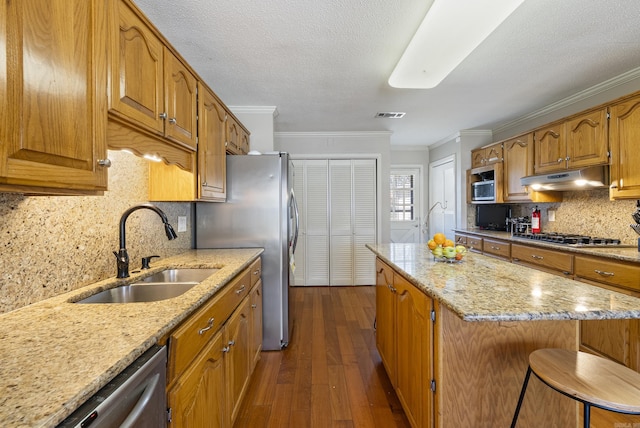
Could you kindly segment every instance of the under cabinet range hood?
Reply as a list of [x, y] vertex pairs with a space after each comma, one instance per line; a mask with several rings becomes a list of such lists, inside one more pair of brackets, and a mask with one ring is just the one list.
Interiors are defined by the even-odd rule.
[[608, 166], [595, 166], [586, 168], [538, 175], [523, 177], [521, 179], [521, 186], [529, 186], [532, 190], [539, 191], [558, 191], [581, 190], [587, 190], [595, 188], [609, 187], [609, 170]]

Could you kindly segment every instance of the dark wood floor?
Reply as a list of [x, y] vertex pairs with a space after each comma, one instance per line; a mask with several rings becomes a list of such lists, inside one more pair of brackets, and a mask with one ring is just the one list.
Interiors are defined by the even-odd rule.
[[374, 319], [375, 315], [375, 287], [297, 287], [292, 289], [292, 297], [295, 322], [293, 336], [288, 348], [282, 351], [263, 352], [234, 427], [289, 427], [293, 428], [318, 427], [410, 427], [383, 367], [375, 345]]

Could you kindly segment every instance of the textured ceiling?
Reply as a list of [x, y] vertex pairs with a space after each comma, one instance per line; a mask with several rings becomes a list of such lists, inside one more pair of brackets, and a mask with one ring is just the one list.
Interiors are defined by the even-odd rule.
[[[432, 145], [462, 129], [491, 129], [640, 66], [640, 1], [636, 0], [527, 0], [436, 88], [416, 90], [390, 88], [387, 79], [431, 4], [429, 0], [183, 0], [177, 1], [133, 0], [228, 106], [275, 106], [279, 113], [275, 120], [275, 131], [282, 132], [392, 131], [391, 143], [395, 145]], [[374, 114], [379, 111], [406, 111], [404, 119], [375, 119]]]

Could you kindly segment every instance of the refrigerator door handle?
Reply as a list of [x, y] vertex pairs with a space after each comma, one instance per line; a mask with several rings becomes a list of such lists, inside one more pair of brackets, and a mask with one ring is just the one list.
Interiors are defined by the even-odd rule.
[[299, 230], [299, 213], [298, 206], [294, 191], [295, 190], [291, 189], [291, 197], [292, 205], [294, 210], [295, 222], [295, 228], [294, 235], [290, 244], [292, 248], [292, 253], [296, 253], [295, 252], [297, 245]]

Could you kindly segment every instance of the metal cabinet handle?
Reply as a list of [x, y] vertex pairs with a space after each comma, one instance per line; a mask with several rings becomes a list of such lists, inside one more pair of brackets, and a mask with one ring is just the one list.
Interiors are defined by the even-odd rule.
[[500, 250], [500, 247], [492, 246], [491, 245], [491, 249], [498, 250]]
[[560, 163], [565, 160], [563, 158], [559, 158], [558, 157], [557, 162]]
[[242, 285], [239, 289], [234, 292], [238, 295], [239, 295], [244, 291], [246, 287], [244, 286], [246, 285]]
[[256, 269], [253, 273], [253, 275], [260, 275], [261, 271], [260, 269]]
[[168, 116], [166, 112], [164, 112], [159, 114], [159, 118], [164, 120], [167, 119]]
[[257, 308], [257, 304], [252, 304], [251, 307], [252, 309], [256, 309]]
[[613, 272], [602, 271], [597, 269], [593, 270], [600, 275], [603, 276], [611, 277], [615, 275]]
[[170, 124], [176, 124], [177, 122], [176, 118], [170, 118], [169, 121]]
[[229, 341], [228, 344], [229, 346], [233, 346], [235, 345], [235, 341], [233, 340]]
[[544, 258], [543, 256], [535, 255], [535, 254], [530, 256], [533, 258], [539, 260], [543, 260]]
[[108, 159], [101, 159], [97, 161], [97, 164], [100, 166], [107, 167], [107, 168], [111, 167], [112, 163], [110, 159], [106, 158]]
[[214, 322], [214, 318], [213, 317], [208, 320], [208, 322], [207, 327], [205, 327], [199, 330], [198, 333], [200, 335], [204, 334], [204, 333], [212, 328]]
[[224, 353], [228, 353], [230, 351], [230, 347], [226, 346], [222, 348], [222, 352]]

